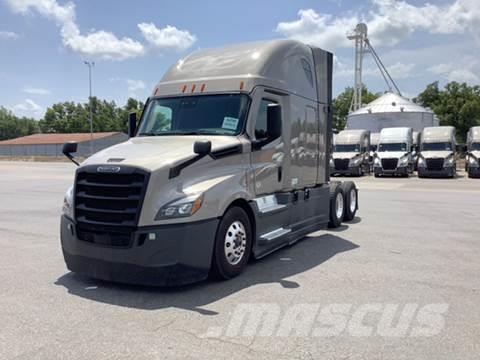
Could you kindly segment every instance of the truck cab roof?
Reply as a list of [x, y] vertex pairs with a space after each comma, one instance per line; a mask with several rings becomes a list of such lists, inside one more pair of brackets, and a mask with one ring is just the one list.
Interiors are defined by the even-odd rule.
[[335, 140], [335, 144], [358, 144], [364, 142], [365, 137], [369, 137], [368, 136], [370, 132], [367, 130], [344, 130], [340, 132], [336, 136]]
[[404, 127], [395, 127], [393, 128], [385, 128], [381, 130], [380, 134], [379, 143], [388, 143], [407, 142], [412, 143], [412, 128]]
[[326, 87], [324, 79], [317, 78], [316, 74], [326, 74], [327, 62], [330, 61], [326, 51], [311, 47], [294, 40], [275, 40], [273, 41], [254, 42], [233, 45], [221, 48], [206, 49], [197, 51], [181, 59], [168, 70], [153, 91], [152, 96], [166, 96], [190, 94], [224, 92], [250, 92], [258, 85], [264, 85], [324, 103], [328, 102], [329, 91]]
[[437, 127], [426, 127], [422, 132], [422, 137], [421, 142], [442, 142], [455, 141], [455, 135], [456, 129], [452, 126], [439, 126]]

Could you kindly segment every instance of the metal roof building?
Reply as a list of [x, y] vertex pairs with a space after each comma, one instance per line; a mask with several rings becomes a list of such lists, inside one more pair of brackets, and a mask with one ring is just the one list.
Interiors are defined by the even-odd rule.
[[[63, 144], [67, 142], [78, 142], [78, 150], [76, 155], [81, 156], [90, 156], [90, 133], [61, 133], [59, 134], [35, 134], [8, 140], [0, 141], [0, 156], [63, 156], [62, 151]], [[93, 134], [93, 150], [96, 152], [113, 145], [127, 140], [129, 136], [120, 132], [100, 132]]]
[[370, 103], [348, 115], [347, 124], [346, 129], [364, 129], [369, 130], [373, 133], [380, 132], [382, 128], [397, 127], [410, 127], [415, 131], [421, 132], [424, 127], [438, 126], [439, 122], [432, 110], [418, 105], [406, 98], [394, 93], [388, 92]]

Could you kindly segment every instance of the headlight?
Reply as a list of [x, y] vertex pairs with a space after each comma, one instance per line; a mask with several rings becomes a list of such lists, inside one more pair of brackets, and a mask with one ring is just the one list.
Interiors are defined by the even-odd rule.
[[478, 167], [479, 165], [478, 160], [475, 156], [471, 155], [469, 155], [468, 160], [468, 162], [469, 166], [474, 167]]
[[203, 194], [195, 194], [174, 201], [165, 205], [160, 209], [155, 217], [155, 220], [162, 220], [183, 217], [188, 217], [194, 214], [199, 210], [202, 205], [203, 201]]
[[406, 166], [408, 164], [409, 160], [409, 159], [408, 155], [404, 155], [406, 156], [401, 157], [398, 162], [398, 166]]
[[73, 186], [71, 186], [67, 191], [64, 197], [64, 200], [62, 210], [63, 215], [64, 215], [72, 219], [73, 219]]
[[377, 166], [381, 166], [381, 162], [380, 158], [376, 157], [374, 159], [374, 165]]
[[451, 155], [447, 157], [446, 157], [444, 162], [444, 166], [452, 166], [454, 162], [454, 157], [455, 156]]
[[333, 168], [334, 166], [335, 168], [334, 162], [335, 161], [331, 158], [329, 162], [329, 166]]
[[426, 163], [424, 158], [423, 157], [419, 155], [418, 157], [418, 161], [417, 166], [420, 167], [425, 167]]
[[363, 158], [361, 156], [357, 156], [357, 157], [350, 159], [349, 164], [349, 166], [358, 166], [363, 160]]

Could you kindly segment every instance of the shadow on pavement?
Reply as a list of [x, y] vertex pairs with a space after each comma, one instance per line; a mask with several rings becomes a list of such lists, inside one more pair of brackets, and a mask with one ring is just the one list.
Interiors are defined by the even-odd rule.
[[302, 273], [322, 264], [337, 254], [358, 248], [358, 245], [332, 234], [322, 234], [324, 235], [307, 237], [294, 245], [282, 249], [260, 260], [251, 262], [242, 275], [228, 281], [218, 281], [208, 280], [197, 284], [174, 288], [160, 288], [118, 284], [82, 277], [70, 272], [60, 277], [55, 284], [66, 288], [70, 294], [95, 301], [120, 306], [148, 310], [155, 310], [172, 307], [194, 311], [204, 315], [216, 315], [216, 312], [201, 308], [251, 286], [269, 283], [278, 283], [286, 289], [297, 288], [302, 284], [285, 278]]

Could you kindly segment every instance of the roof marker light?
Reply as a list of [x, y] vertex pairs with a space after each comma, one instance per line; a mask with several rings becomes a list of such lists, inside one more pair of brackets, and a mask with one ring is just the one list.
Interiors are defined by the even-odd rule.
[[202, 93], [205, 89], [205, 86], [207, 85], [203, 84], [202, 85], [200, 90]]
[[240, 90], [243, 90], [244, 88], [244, 81], [240, 81]]
[[195, 90], [196, 86], [197, 85], [193, 84], [191, 90], [192, 94]]
[[182, 89], [182, 93], [185, 93], [186, 89], [187, 89], [187, 85], [184, 85]]

